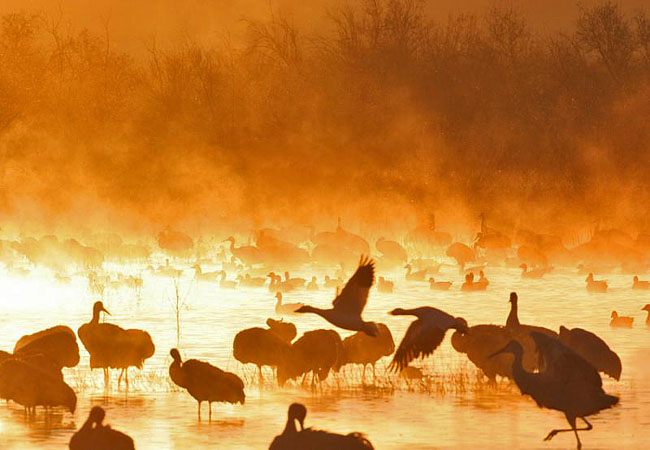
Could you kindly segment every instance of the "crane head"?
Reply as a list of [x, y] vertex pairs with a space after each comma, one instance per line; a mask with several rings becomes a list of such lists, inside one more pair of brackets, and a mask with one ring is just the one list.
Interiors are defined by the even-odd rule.
[[452, 328], [456, 329], [459, 333], [463, 334], [467, 334], [470, 332], [469, 327], [467, 322], [464, 318], [460, 317], [457, 317], [454, 324]]
[[511, 292], [510, 295], [509, 299], [509, 303], [516, 304], [517, 304], [518, 300], [518, 296], [516, 292]]
[[646, 304], [642, 309], [644, 311], [649, 311], [650, 313], [650, 304]]
[[177, 362], [181, 362], [181, 357], [179, 352], [178, 349], [174, 348], [173, 347], [170, 351], [170, 355], [173, 359], [173, 360]]
[[304, 429], [304, 422], [307, 412], [306, 407], [302, 404], [298, 403], [294, 403], [290, 405], [288, 411], [288, 415], [290, 420], [297, 420], [300, 424], [301, 430]]
[[101, 425], [105, 417], [105, 413], [104, 409], [98, 406], [94, 406], [91, 410], [89, 414], [89, 419], [92, 423]]
[[102, 301], [97, 301], [96, 303], [95, 301], [93, 308], [93, 312], [95, 312], [96, 311], [98, 315], [101, 312], [103, 312], [109, 315], [111, 315], [109, 311], [105, 309], [105, 308]]

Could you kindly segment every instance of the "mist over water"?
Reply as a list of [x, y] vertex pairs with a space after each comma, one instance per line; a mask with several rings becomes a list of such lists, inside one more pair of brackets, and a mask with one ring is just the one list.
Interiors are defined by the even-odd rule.
[[[558, 32], [540, 25], [540, 16], [522, 5], [495, 3], [442, 13], [425, 1], [388, 1], [316, 5], [308, 16], [303, 8], [282, 4], [266, 8], [241, 3], [214, 10], [210, 16], [228, 23], [236, 33], [201, 33], [189, 25], [185, 34], [163, 20], [164, 6], [150, 17], [160, 28], [148, 35], [123, 15], [112, 15], [103, 28], [75, 3], [56, 11], [43, 4], [30, 9], [5, 7], [0, 27], [0, 98], [0, 153], [2, 157], [0, 208], [4, 218], [22, 228], [101, 227], [139, 234], [177, 225], [191, 232], [214, 231], [222, 226], [250, 229], [278, 223], [331, 224], [340, 215], [359, 228], [390, 230], [394, 217], [412, 227], [434, 210], [447, 228], [475, 219], [479, 211], [487, 211], [507, 224], [562, 234], [599, 222], [637, 232], [646, 229], [648, 185], [648, 29], [646, 12], [626, 4], [598, 9], [587, 3], [582, 9], [567, 8], [565, 18], [571, 26]], [[129, 45], [112, 39], [111, 29], [132, 29]], [[192, 7], [180, 15], [191, 17]]]

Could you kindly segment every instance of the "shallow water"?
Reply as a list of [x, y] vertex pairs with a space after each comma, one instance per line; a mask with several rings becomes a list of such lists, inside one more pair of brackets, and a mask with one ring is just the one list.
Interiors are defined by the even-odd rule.
[[[197, 419], [196, 402], [184, 391], [177, 390], [168, 380], [169, 348], [177, 346], [172, 280], [144, 275], [144, 286], [139, 297], [130, 289], [107, 290], [103, 301], [112, 314], [107, 320], [127, 328], [144, 328], [152, 335], [157, 353], [145, 363], [143, 371], [130, 370], [130, 391], [116, 387], [117, 372], [113, 372], [111, 389], [104, 391], [102, 372], [88, 369], [88, 355], [82, 347], [79, 367], [64, 370], [65, 379], [79, 395], [75, 414], [58, 409], [46, 415], [40, 407], [34, 420], [25, 419], [22, 407], [13, 403], [0, 405], [0, 447], [27, 449], [65, 448], [74, 430], [83, 423], [92, 405], [102, 405], [107, 411], [106, 422], [134, 437], [137, 449], [219, 448], [224, 449], [267, 448], [273, 437], [283, 430], [288, 404], [298, 400], [308, 407], [307, 425], [339, 432], [364, 431], [377, 449], [474, 448], [574, 448], [574, 435], [563, 432], [548, 443], [541, 440], [553, 428], [567, 427], [562, 413], [537, 408], [532, 399], [523, 397], [506, 381], [493, 388], [476, 382], [474, 366], [450, 347], [449, 334], [436, 354], [423, 362], [416, 362], [431, 378], [427, 389], [385, 376], [386, 359], [377, 366], [379, 388], [360, 388], [358, 368], [347, 368], [341, 378], [331, 377], [321, 391], [293, 385], [279, 390], [266, 372], [267, 382], [260, 391], [253, 366], [244, 367], [232, 358], [232, 339], [238, 330], [263, 325], [267, 317], [274, 317], [274, 297], [267, 289], [221, 290], [216, 284], [195, 282], [189, 269], [179, 283], [182, 297], [180, 347], [183, 357], [204, 359], [246, 379], [246, 405], [214, 404], [212, 423], [204, 404], [201, 423]], [[609, 275], [610, 293], [587, 294], [582, 275], [557, 270], [541, 281], [521, 279], [516, 269], [491, 268], [486, 272], [491, 281], [487, 292], [460, 293], [460, 276], [450, 267], [437, 278], [456, 282], [449, 292], [430, 291], [427, 283], [406, 283], [401, 274], [392, 274], [397, 286], [393, 295], [372, 291], [364, 317], [388, 324], [398, 344], [411, 319], [386, 315], [391, 308], [431, 305], [467, 319], [470, 325], [485, 323], [503, 324], [509, 311], [508, 292], [516, 289], [520, 298], [519, 315], [522, 322], [556, 329], [561, 325], [586, 328], [600, 335], [620, 356], [624, 367], [620, 383], [603, 376], [605, 391], [621, 397], [619, 406], [592, 417], [593, 431], [581, 433], [584, 448], [643, 448], [645, 427], [650, 423], [650, 330], [645, 325], [645, 313], [639, 310], [650, 301], [648, 293], [630, 290], [631, 276]], [[0, 348], [10, 352], [20, 336], [62, 323], [76, 329], [90, 319], [92, 304], [98, 297], [89, 293], [85, 277], [74, 278], [70, 285], [56, 284], [48, 274], [35, 271], [29, 277], [17, 279], [0, 275]], [[322, 307], [331, 301], [333, 290], [285, 294], [285, 302], [305, 301]], [[330, 326], [319, 317], [307, 315], [291, 318], [300, 332]], [[628, 330], [609, 328], [610, 310], [635, 317], [635, 328]], [[127, 273], [140, 272], [135, 268], [120, 268]]]

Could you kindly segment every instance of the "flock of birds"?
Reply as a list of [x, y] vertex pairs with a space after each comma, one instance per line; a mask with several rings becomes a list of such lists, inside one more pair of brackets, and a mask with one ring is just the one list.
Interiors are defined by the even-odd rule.
[[[558, 332], [540, 326], [521, 324], [518, 318], [519, 295], [510, 293], [510, 313], [504, 325], [484, 324], [469, 325], [466, 320], [434, 307], [396, 308], [389, 315], [414, 317], [397, 348], [387, 325], [364, 320], [363, 312], [373, 285], [381, 292], [393, 293], [394, 283], [382, 277], [376, 278], [376, 266], [404, 267], [406, 281], [428, 282], [432, 290], [449, 290], [454, 282], [435, 280], [442, 264], [424, 260], [414, 272], [415, 261], [407, 262], [407, 253], [399, 243], [380, 238], [375, 246], [383, 255], [376, 261], [363, 255], [353, 275], [343, 284], [342, 273], [325, 279], [324, 287], [337, 289], [330, 308], [320, 308], [304, 303], [284, 303], [283, 294], [302, 288], [311, 291], [321, 289], [315, 276], [308, 280], [267, 271], [263, 265], [259, 274], [254, 272], [270, 253], [265, 247], [276, 247], [277, 256], [304, 263], [311, 257], [267, 230], [258, 238], [258, 246], [236, 246], [232, 237], [227, 240], [233, 259], [224, 259], [224, 269], [204, 273], [199, 262], [193, 265], [196, 280], [219, 283], [225, 290], [240, 286], [267, 288], [275, 294], [277, 315], [314, 314], [337, 329], [356, 332], [344, 339], [333, 329], [310, 330], [297, 339], [297, 329], [290, 321], [267, 319], [266, 326], [240, 330], [233, 339], [233, 357], [241, 363], [257, 365], [261, 387], [264, 367], [272, 367], [279, 386], [310, 374], [313, 387], [347, 364], [362, 364], [364, 380], [368, 364], [376, 380], [375, 365], [380, 358], [393, 356], [388, 369], [401, 374], [414, 369], [409, 363], [432, 355], [441, 344], [448, 330], [454, 330], [450, 341], [455, 350], [463, 354], [493, 383], [501, 375], [516, 384], [522, 395], [530, 396], [539, 406], [563, 412], [571, 428], [551, 430], [546, 441], [563, 432], [574, 432], [578, 448], [582, 446], [578, 432], [593, 429], [587, 417], [618, 404], [618, 398], [604, 392], [600, 372], [619, 381], [622, 370], [621, 360], [599, 336], [585, 329], [560, 327]], [[78, 365], [80, 360], [77, 336], [90, 356], [90, 369], [103, 369], [105, 385], [110, 385], [110, 369], [119, 369], [118, 389], [123, 379], [128, 390], [130, 368], [140, 368], [156, 352], [152, 338], [145, 330], [125, 329], [101, 319], [101, 314], [110, 315], [101, 300], [93, 304], [92, 318], [75, 332], [63, 324], [20, 338], [11, 353], [0, 351], [0, 398], [11, 400], [25, 407], [26, 414], [34, 415], [36, 406], [76, 409], [77, 396], [64, 379], [61, 369]], [[447, 246], [445, 254], [457, 262], [459, 272], [466, 276], [461, 291], [485, 290], [490, 284], [484, 273], [497, 249], [506, 265], [520, 268], [522, 278], [537, 279], [554, 270], [548, 263], [549, 254], [566, 256], [552, 237], [530, 233], [526, 238], [537, 245], [520, 244], [515, 261], [508, 261], [509, 239], [503, 234], [487, 227], [483, 218], [473, 248], [459, 242], [449, 243], [445, 234], [428, 227], [411, 230], [409, 240]], [[172, 347], [168, 378], [197, 401], [200, 421], [202, 402], [207, 402], [211, 420], [213, 403], [246, 404], [245, 383], [239, 376], [204, 361], [182, 358], [178, 349]], [[306, 406], [296, 403], [289, 405], [287, 423], [282, 433], [272, 440], [270, 449], [373, 449], [372, 443], [361, 433], [338, 434], [304, 427]], [[134, 449], [134, 440], [104, 424], [105, 411], [97, 405], [70, 441], [70, 449]], [[338, 265], [344, 269], [342, 255], [369, 247], [363, 238], [343, 230], [339, 224], [337, 231], [321, 237], [311, 236], [316, 245], [311, 251], [324, 261], [339, 251]], [[182, 234], [165, 231], [158, 237], [161, 248], [181, 252], [194, 243]], [[111, 280], [96, 274], [96, 266], [89, 266], [89, 288], [97, 293]], [[589, 273], [586, 281], [589, 292], [605, 292], [608, 284]], [[159, 276], [178, 277], [180, 272], [167, 262], [152, 271]], [[620, 316], [614, 311], [611, 316], [611, 327], [632, 327], [633, 318]], [[594, 246], [605, 252], [625, 254], [617, 243], [603, 244], [601, 235]], [[142, 287], [142, 279], [131, 275], [116, 278], [134, 288]], [[226, 262], [241, 267], [237, 281], [227, 279]], [[650, 289], [650, 283], [633, 277], [633, 289]], [[642, 309], [648, 312], [646, 324], [650, 326], [650, 303]], [[616, 233], [608, 233], [613, 242], [621, 237]], [[74, 244], [67, 243], [63, 246], [79, 250]], [[577, 418], [587, 427], [577, 428]], [[33, 251], [40, 243], [30, 241]], [[465, 267], [468, 262], [478, 263], [473, 267]]]

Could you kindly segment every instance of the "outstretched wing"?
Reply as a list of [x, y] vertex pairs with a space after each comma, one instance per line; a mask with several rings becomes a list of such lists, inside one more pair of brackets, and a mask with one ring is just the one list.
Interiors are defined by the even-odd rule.
[[565, 345], [558, 339], [538, 332], [533, 331], [529, 334], [535, 342], [539, 354], [540, 362], [540, 367], [544, 367], [543, 375], [561, 382], [567, 387], [580, 386], [581, 388], [602, 390], [602, 381], [596, 369], [588, 362], [574, 351]]
[[411, 361], [417, 358], [422, 358], [432, 354], [436, 348], [440, 345], [444, 338], [445, 330], [438, 327], [432, 324], [419, 319], [411, 323], [395, 354], [394, 358], [389, 367], [393, 370], [400, 371], [407, 367]]
[[334, 299], [333, 304], [335, 309], [342, 310], [353, 313], [361, 314], [366, 304], [369, 291], [374, 282], [374, 260], [362, 257], [358, 267], [354, 275], [348, 281], [343, 289], [338, 296]]

